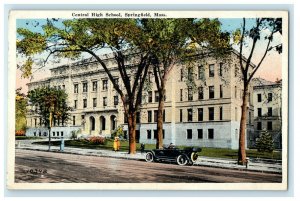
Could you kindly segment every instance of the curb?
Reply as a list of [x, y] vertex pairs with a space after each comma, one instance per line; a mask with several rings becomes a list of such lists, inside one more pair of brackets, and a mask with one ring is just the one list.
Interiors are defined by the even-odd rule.
[[[76, 153], [68, 151], [64, 151], [62, 152], [58, 150], [52, 150], [50, 151], [42, 149], [36, 149], [30, 148], [26, 147], [28, 148], [15, 148], [17, 149], [32, 150], [34, 151], [49, 152], [57, 153], [66, 154], [78, 155], [87, 156], [104, 157], [109, 158], [122, 159], [131, 160], [144, 161], [144, 159], [139, 158], [135, 158], [123, 156], [116, 156], [101, 154], [96, 154], [84, 153], [86, 154], [80, 153]], [[254, 172], [269, 173], [278, 174], [282, 174], [282, 172], [280, 171], [265, 170], [247, 169], [247, 168], [243, 166], [239, 167], [227, 167], [207, 164], [203, 164], [195, 163], [194, 166], [210, 167], [224, 169], [236, 170], [240, 171], [249, 172], [247, 171]]]

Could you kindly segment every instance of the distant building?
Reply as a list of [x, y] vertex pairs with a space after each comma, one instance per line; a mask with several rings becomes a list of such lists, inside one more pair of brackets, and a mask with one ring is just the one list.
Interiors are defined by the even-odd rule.
[[[223, 62], [210, 57], [199, 63], [191, 70], [179, 65], [173, 68], [167, 82], [164, 116], [164, 130], [163, 132], [164, 144], [186, 145], [206, 147], [213, 147], [237, 149], [238, 145], [241, 112], [242, 90], [239, 73], [239, 56], [234, 52], [232, 52], [227, 62]], [[92, 60], [86, 60], [74, 63], [57, 67], [51, 69], [51, 77], [41, 81], [28, 83], [29, 91], [42, 85], [61, 88], [65, 90], [69, 96], [69, 104], [75, 109], [71, 113], [71, 119], [68, 123], [67, 128], [56, 122], [52, 136], [57, 137], [61, 129], [68, 137], [71, 130], [81, 129], [81, 133], [85, 135], [103, 135], [109, 137], [114, 130], [119, 126], [123, 126], [124, 131], [127, 132], [127, 124], [124, 115], [123, 106], [117, 93], [114, 89], [106, 74], [96, 61]], [[152, 90], [144, 92], [141, 111], [137, 114], [137, 141], [145, 143], [156, 143], [157, 134], [156, 125], [157, 118], [158, 94], [155, 84], [152, 84]], [[27, 135], [33, 135], [43, 129], [43, 125], [38, 124], [38, 116], [33, 112], [27, 115], [27, 124], [28, 128]], [[248, 107], [247, 139], [249, 139], [250, 133], [254, 133], [253, 122], [253, 114], [252, 89], [250, 86], [250, 93]], [[121, 79], [113, 59], [106, 59], [105, 61], [112, 71], [112, 74], [116, 80]], [[196, 88], [188, 88], [186, 82], [192, 75], [195, 79]], [[149, 78], [152, 83], [155, 82], [153, 74], [149, 71]], [[119, 82], [122, 88], [121, 80]]]
[[281, 111], [282, 105], [282, 85], [281, 81], [273, 82], [267, 81], [261, 78], [255, 78], [253, 81], [254, 84], [253, 91], [254, 119], [254, 125], [255, 131], [248, 142], [249, 142], [248, 147], [254, 147], [255, 145], [256, 138], [259, 137], [261, 131], [266, 130], [271, 133], [273, 138], [274, 144], [276, 149], [282, 149], [282, 115]]

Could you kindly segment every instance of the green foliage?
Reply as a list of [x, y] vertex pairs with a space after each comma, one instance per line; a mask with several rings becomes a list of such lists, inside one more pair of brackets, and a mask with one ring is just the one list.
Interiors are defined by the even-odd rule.
[[256, 141], [256, 149], [260, 152], [273, 152], [274, 148], [274, 143], [272, 137], [272, 136], [268, 131], [264, 130], [262, 131], [261, 132], [260, 136]]
[[33, 106], [35, 106], [38, 114], [42, 117], [42, 121], [45, 125], [49, 126], [50, 119], [49, 121], [50, 112], [52, 112], [53, 116], [54, 119], [59, 120], [64, 123], [68, 120], [70, 115], [69, 112], [73, 109], [67, 105], [67, 100], [68, 96], [65, 91], [60, 89], [48, 87], [41, 87], [35, 89], [28, 92], [28, 97]]
[[75, 140], [76, 139], [77, 139], [78, 134], [81, 133], [81, 129], [77, 129], [79, 130], [74, 131], [76, 130], [71, 131], [71, 139]]
[[14, 128], [18, 131], [19, 130], [25, 131], [26, 129], [26, 123], [27, 101], [27, 96], [26, 98], [25, 94], [21, 93], [21, 88], [19, 88], [16, 90], [15, 105], [15, 116], [16, 128]]
[[43, 35], [40, 33], [35, 33], [27, 29], [22, 28], [18, 28], [17, 31], [17, 33], [23, 37], [23, 39], [18, 41], [17, 42], [16, 47], [17, 45], [17, 51], [27, 56], [33, 55], [39, 53], [41, 53], [46, 49], [47, 45], [47, 38]]
[[113, 132], [111, 135], [111, 139], [114, 139], [116, 137], [120, 137], [124, 138], [123, 126], [119, 125], [121, 126], [117, 126], [119, 127], [115, 130]]

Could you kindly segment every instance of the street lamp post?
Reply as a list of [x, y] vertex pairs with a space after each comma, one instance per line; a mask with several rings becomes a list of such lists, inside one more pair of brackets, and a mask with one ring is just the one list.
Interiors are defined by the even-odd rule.
[[49, 136], [48, 140], [49, 139], [48, 143], [49, 141], [48, 147], [48, 151], [52, 150], [51, 149], [51, 129], [52, 125], [53, 113], [52, 115], [54, 108], [54, 107], [52, 104], [50, 108], [49, 121], [49, 128], [48, 126], [49, 132], [48, 138]]

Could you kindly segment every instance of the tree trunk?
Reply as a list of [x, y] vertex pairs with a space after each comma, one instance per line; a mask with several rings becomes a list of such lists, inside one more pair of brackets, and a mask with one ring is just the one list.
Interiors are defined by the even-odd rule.
[[248, 109], [247, 106], [248, 88], [248, 83], [244, 83], [243, 97], [242, 102], [242, 111], [240, 125], [239, 141], [238, 160], [238, 164], [242, 165], [246, 165], [247, 161], [246, 160], [246, 147], [245, 143], [246, 131], [247, 113]]
[[157, 136], [156, 149], [163, 149], [163, 118], [164, 102], [164, 96], [165, 96], [163, 91], [162, 90], [162, 95], [160, 95], [159, 100], [158, 110], [157, 115]]
[[136, 116], [134, 111], [129, 111], [128, 114], [128, 129], [129, 135], [128, 133], [129, 137], [129, 154], [136, 154], [136, 138], [135, 140], [136, 136], [136, 119], [135, 115]]

